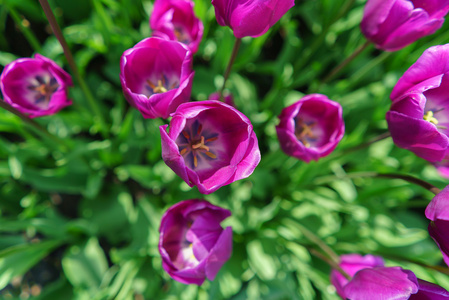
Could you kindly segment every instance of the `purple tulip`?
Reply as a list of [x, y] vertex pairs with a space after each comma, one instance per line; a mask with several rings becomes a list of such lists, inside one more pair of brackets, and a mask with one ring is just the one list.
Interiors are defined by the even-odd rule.
[[223, 228], [219, 225], [222, 221], [231, 215], [230, 211], [211, 204], [204, 200], [193, 199], [182, 201], [168, 209], [162, 217], [160, 228], [159, 250], [162, 258], [162, 265], [165, 271], [174, 279], [185, 284], [194, 284], [201, 285], [205, 279], [213, 280], [224, 263], [230, 258], [232, 251], [232, 227]]
[[368, 40], [374, 43], [377, 48], [389, 51], [396, 51], [414, 42], [422, 37], [432, 34], [441, 27], [444, 21], [444, 17], [449, 11], [449, 0], [434, 0], [430, 1], [420, 0], [368, 0], [365, 7], [363, 18], [361, 22], [361, 30]]
[[292, 105], [284, 109], [279, 117], [280, 122], [276, 129], [281, 148], [287, 155], [295, 157], [309, 163], [311, 159], [316, 160], [329, 154], [333, 151], [343, 136], [345, 130], [342, 115], [342, 108], [338, 103], [328, 99], [326, 96], [319, 94], [312, 94], [304, 97]]
[[427, 207], [425, 213], [426, 217], [431, 221], [428, 228], [429, 233], [436, 243], [440, 249], [443, 255], [444, 260], [449, 267], [449, 186], [447, 186], [439, 193], [434, 197]]
[[[340, 256], [340, 261], [339, 265], [348, 275], [352, 277], [360, 270], [367, 268], [380, 267], [384, 267], [384, 262], [382, 258], [378, 256], [369, 255], [362, 256], [358, 254], [348, 254]], [[343, 289], [349, 280], [337, 270], [332, 270], [330, 277], [331, 282], [335, 287], [337, 291], [337, 294], [344, 298], [345, 296]]]
[[[224, 93], [223, 98], [223, 102], [227, 104], [236, 108], [232, 94], [228, 93]], [[220, 95], [217, 91], [216, 93], [211, 94], [208, 99], [211, 100], [220, 100]]]
[[192, 85], [194, 73], [192, 69], [192, 52], [188, 50], [187, 46], [175, 41], [170, 41], [155, 37], [151, 37], [141, 41], [132, 48], [125, 51], [122, 56], [120, 65], [121, 69], [120, 78], [125, 98], [129, 103], [140, 111], [145, 118], [168, 118], [171, 113], [182, 103], [189, 101]]
[[260, 160], [260, 153], [257, 139], [249, 119], [243, 114], [231, 106], [218, 101], [202, 101], [181, 104], [173, 115], [168, 134], [166, 130], [168, 125], [160, 126], [162, 141], [162, 158], [168, 166], [190, 186], [197, 186], [199, 191], [204, 194], [212, 193], [221, 187], [240, 179], [246, 178], [251, 175]]
[[449, 44], [441, 46], [435, 46], [428, 49], [421, 56], [404, 74], [399, 80], [391, 93], [392, 105], [386, 117], [393, 141], [397, 146], [410, 150], [420, 157], [432, 162], [437, 162], [449, 158], [447, 151], [449, 147], [449, 104], [446, 97], [449, 92]]
[[439, 286], [417, 278], [413, 272], [409, 270], [405, 270], [399, 267], [384, 267], [384, 263], [381, 257], [369, 255], [363, 256], [356, 254], [351, 254], [347, 255], [342, 255], [339, 265], [352, 279], [348, 279], [341, 274], [338, 270], [332, 270], [331, 275], [331, 282], [336, 288], [339, 295], [344, 299], [358, 300], [397, 299], [411, 299], [418, 300], [431, 299], [436, 300], [445, 299], [449, 299], [449, 292]]
[[73, 86], [71, 76], [66, 72], [53, 61], [37, 53], [34, 58], [20, 58], [5, 66], [0, 78], [0, 87], [4, 97], [4, 101], [31, 118], [54, 114], [72, 103], [68, 98], [68, 86]]
[[196, 52], [201, 41], [203, 33], [203, 23], [195, 16], [193, 8], [194, 4], [192, 0], [156, 0], [154, 3], [154, 7], [150, 19], [150, 26], [153, 31], [153, 36], [157, 36], [169, 40], [178, 41], [188, 46], [192, 52]]
[[414, 273], [408, 270], [405, 270], [399, 267], [377, 267], [375, 268], [366, 268], [359, 271], [353, 277], [344, 287], [344, 298], [354, 300], [360, 299], [367, 300], [390, 299], [395, 299], [400, 300], [405, 299], [409, 299], [412, 294], [417, 294], [419, 287], [417, 279]]
[[218, 24], [222, 26], [229, 26], [233, 31], [235, 37], [240, 38], [248, 36], [257, 37], [266, 33], [288, 10], [294, 6], [294, 0], [218, 0], [212, 0], [212, 3], [215, 9], [215, 13]]

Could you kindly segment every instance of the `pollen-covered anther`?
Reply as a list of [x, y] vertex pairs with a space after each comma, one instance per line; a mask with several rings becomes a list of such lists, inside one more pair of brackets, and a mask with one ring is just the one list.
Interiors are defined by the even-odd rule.
[[147, 84], [151, 87], [154, 93], [163, 93], [167, 92], [167, 90], [165, 86], [165, 80], [163, 76], [162, 75], [162, 79], [157, 81], [157, 85], [156, 85], [152, 82], [149, 80], [147, 80]]
[[436, 125], [439, 123], [437, 119], [434, 116], [434, 115], [433, 111], [430, 110], [428, 111], [424, 114], [423, 119], [427, 121]]

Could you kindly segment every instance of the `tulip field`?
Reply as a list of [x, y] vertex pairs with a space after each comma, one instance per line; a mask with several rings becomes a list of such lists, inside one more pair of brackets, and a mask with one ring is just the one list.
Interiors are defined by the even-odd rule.
[[449, 21], [449, 0], [79, 0], [0, 0], [0, 299], [74, 300], [234, 300], [345, 299], [358, 300], [399, 299], [449, 299], [449, 132]]

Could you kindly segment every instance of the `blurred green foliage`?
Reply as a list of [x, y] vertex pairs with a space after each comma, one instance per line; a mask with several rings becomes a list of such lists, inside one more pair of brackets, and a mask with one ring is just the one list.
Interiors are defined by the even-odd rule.
[[[151, 34], [148, 22], [153, 2], [146, 0], [90, 0], [76, 1], [52, 0], [51, 4], [75, 57], [76, 62], [106, 117], [110, 138], [102, 139], [95, 119], [79, 86], [70, 89], [74, 104], [55, 115], [39, 118], [38, 122], [67, 144], [70, 151], [64, 151], [52, 139], [46, 139], [9, 112], [0, 110], [0, 297], [7, 299], [118, 299], [338, 299], [329, 281], [330, 266], [307, 251], [315, 246], [302, 233], [300, 226], [307, 227], [338, 253], [370, 253], [384, 256], [389, 266], [399, 265], [411, 269], [419, 277], [449, 288], [447, 276], [424, 266], [441, 264], [441, 254], [427, 233], [427, 221], [422, 213], [433, 194], [401, 180], [344, 176], [357, 172], [403, 173], [424, 179], [442, 188], [445, 182], [428, 163], [405, 150], [397, 148], [389, 138], [354, 151], [356, 147], [387, 131], [385, 116], [390, 104], [389, 95], [398, 78], [428, 47], [447, 41], [449, 37], [448, 22], [435, 35], [424, 38], [396, 53], [384, 53], [371, 46], [346, 67], [336, 79], [325, 85], [319, 85], [328, 72], [365, 41], [358, 27], [363, 11], [364, 1], [340, 0], [297, 0], [295, 6], [264, 37], [244, 39], [228, 85], [237, 107], [252, 120], [262, 152], [262, 161], [251, 177], [224, 187], [211, 195], [205, 196], [190, 188], [165, 165], [161, 158], [159, 127], [165, 121], [143, 119], [139, 112], [129, 106], [122, 94], [119, 78], [119, 63], [122, 52]], [[234, 233], [233, 254], [213, 282], [207, 282], [200, 287], [183, 285], [171, 279], [162, 269], [158, 249], [158, 229], [161, 216], [168, 207], [182, 200], [202, 197], [217, 205], [230, 209], [234, 215], [222, 225], [232, 226]], [[307, 164], [287, 156], [280, 150], [275, 130], [276, 117], [282, 109], [313, 90], [322, 93], [343, 105], [346, 134], [334, 153], [318, 162]], [[37, 0], [2, 0], [0, 10], [0, 65], [4, 66], [18, 57], [30, 56], [36, 51], [67, 67], [61, 47], [52, 35]], [[205, 27], [204, 37], [194, 61], [195, 75], [192, 96], [193, 100], [203, 100], [221, 87], [224, 72], [235, 40], [230, 29], [217, 26], [213, 8], [208, 0], [195, 0], [195, 10]]]

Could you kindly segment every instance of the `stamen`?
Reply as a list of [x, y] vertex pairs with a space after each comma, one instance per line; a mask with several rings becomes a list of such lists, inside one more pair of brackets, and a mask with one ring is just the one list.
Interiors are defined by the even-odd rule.
[[[197, 131], [198, 136], [202, 131], [202, 124], [199, 124]], [[203, 139], [204, 141], [204, 138]]]
[[210, 138], [204, 141], [206, 142], [210, 142], [214, 141], [218, 139], [218, 137], [214, 137]]
[[181, 150], [180, 154], [183, 155], [186, 153], [187, 153], [188, 149], [189, 148], [185, 148]]
[[216, 155], [208, 151], [206, 151], [205, 154], [211, 158], [214, 159], [218, 158], [217, 157]]
[[198, 162], [196, 154], [195, 153], [193, 157], [194, 167], [197, 167], [198, 166]]
[[182, 131], [183, 136], [187, 139], [190, 139], [190, 135], [184, 130], [185, 131]]
[[423, 119], [427, 121], [436, 125], [439, 123], [437, 119], [433, 116], [433, 111], [430, 110], [425, 113], [427, 114], [424, 114]]

